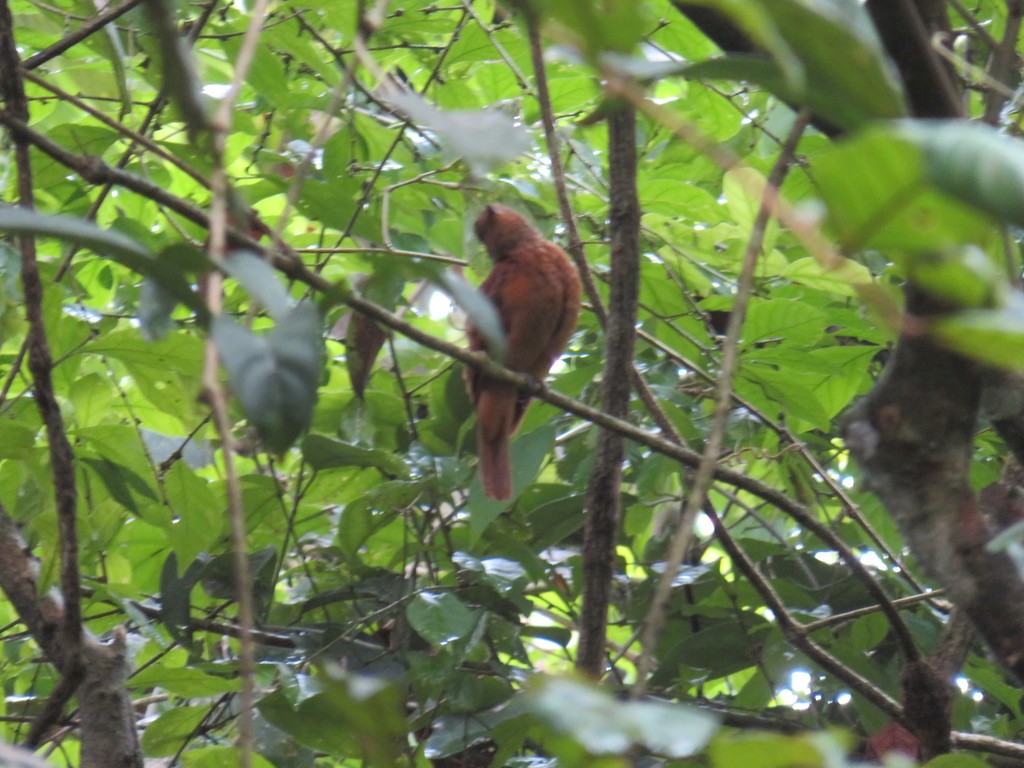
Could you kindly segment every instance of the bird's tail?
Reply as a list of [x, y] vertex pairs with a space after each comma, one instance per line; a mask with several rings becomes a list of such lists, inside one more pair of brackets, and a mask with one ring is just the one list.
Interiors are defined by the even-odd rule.
[[493, 387], [481, 391], [477, 404], [478, 423], [477, 428], [477, 442], [481, 482], [486, 495], [497, 500], [508, 500], [512, 494], [511, 466], [509, 442], [515, 416], [517, 395], [513, 388]]

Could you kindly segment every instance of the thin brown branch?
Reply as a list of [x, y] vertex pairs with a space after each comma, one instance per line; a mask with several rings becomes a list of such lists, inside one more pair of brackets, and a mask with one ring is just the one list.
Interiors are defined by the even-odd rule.
[[[798, 141], [807, 125], [807, 115], [801, 115], [794, 124], [769, 178], [746, 250], [737, 285], [737, 290], [729, 319], [718, 379], [712, 427], [696, 472], [690, 483], [690, 492], [676, 532], [670, 544], [664, 571], [659, 581], [644, 620], [641, 657], [638, 663], [633, 695], [639, 697], [644, 695], [648, 677], [656, 664], [656, 647], [664, 626], [669, 600], [676, 575], [690, 545], [697, 516], [705, 504], [706, 496], [714, 477], [722, 442], [727, 417], [732, 408], [732, 382], [738, 362], [739, 341], [748, 301], [752, 291], [754, 272], [771, 211], [768, 199], [776, 194], [786, 174]], [[909, 637], [904, 627], [903, 635]]]
[[605, 327], [607, 323], [606, 313], [588, 264], [576, 224], [576, 220], [569, 197], [560, 155], [559, 142], [554, 123], [554, 117], [543, 58], [543, 49], [540, 37], [539, 21], [534, 15], [528, 14], [527, 21], [530, 49], [542, 125], [547, 146], [552, 178], [562, 220], [567, 236], [566, 251], [576, 264], [586, 295], [601, 326]]
[[31, 70], [60, 55], [123, 15], [141, 4], [144, 0], [129, 0], [125, 3], [99, 14], [81, 27], [47, 48], [31, 56], [22, 63], [25, 68]]
[[765, 601], [766, 607], [770, 609], [782, 632], [795, 646], [823, 669], [837, 677], [877, 707], [890, 718], [899, 721], [903, 721], [903, 710], [899, 703], [857, 672], [844, 664], [817, 643], [808, 637], [801, 626], [793, 620], [786, 608], [785, 604], [772, 585], [760, 572], [745, 551], [736, 544], [714, 509], [706, 504], [704, 511], [713, 523], [719, 540], [735, 565], [752, 584]]

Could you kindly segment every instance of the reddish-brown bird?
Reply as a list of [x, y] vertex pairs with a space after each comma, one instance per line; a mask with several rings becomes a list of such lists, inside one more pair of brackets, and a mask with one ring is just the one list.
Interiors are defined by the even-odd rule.
[[[479, 289], [494, 304], [506, 335], [507, 346], [504, 366], [542, 380], [563, 351], [576, 326], [581, 303], [581, 289], [577, 270], [558, 246], [546, 240], [520, 215], [504, 205], [492, 204], [483, 209], [475, 224], [476, 235], [486, 247], [494, 266]], [[519, 393], [514, 387], [487, 377], [474, 370], [466, 370], [466, 378], [477, 415], [477, 439], [481, 478], [485, 495], [503, 501], [511, 497], [512, 487], [509, 441], [522, 420], [529, 398]], [[469, 327], [469, 349], [486, 352], [485, 339], [475, 327]]]

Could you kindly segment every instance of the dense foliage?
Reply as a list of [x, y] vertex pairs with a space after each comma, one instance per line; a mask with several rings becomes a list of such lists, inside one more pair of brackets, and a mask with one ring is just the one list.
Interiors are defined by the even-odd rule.
[[[905, 95], [858, 2], [731, 2], [734, 18], [772, 57], [720, 59], [716, 46], [667, 0], [547, 3], [541, 15], [549, 104], [539, 97], [525, 17], [490, 1], [270, 4], [219, 149], [209, 118], [229, 91], [254, 11], [215, 0], [168, 11], [139, 6], [69, 47], [52, 48], [94, 14], [87, 3], [10, 0], [29, 109], [32, 194], [38, 214], [0, 208], [0, 229], [35, 234], [55, 395], [75, 459], [82, 611], [89, 631], [103, 638], [124, 631], [142, 753], [195, 767], [233, 764], [239, 703], [237, 582], [227, 509], [236, 479], [253, 581], [257, 765], [484, 764], [556, 757], [565, 765], [619, 764], [640, 749], [683, 765], [841, 766], [892, 720], [905, 650], [879, 595], [922, 655], [935, 650], [951, 605], [933, 594], [891, 519], [863, 484], [840, 436], [840, 416], [880, 374], [899, 330], [900, 284], [909, 276], [960, 309], [936, 331], [958, 348], [1000, 363], [1021, 364], [1020, 305], [1006, 275], [1019, 268], [1014, 226], [1024, 223], [1024, 149], [986, 125], [905, 121]], [[630, 102], [638, 110], [638, 188], [642, 217], [636, 368], [655, 402], [634, 398], [627, 421], [700, 452], [709, 433], [724, 348], [735, 342], [739, 358], [718, 462], [741, 480], [716, 479], [675, 583], [645, 700], [626, 702], [570, 677], [578, 636], [584, 499], [599, 429], [575, 409], [535, 400], [513, 445], [516, 497], [510, 505], [483, 498], [475, 472], [472, 408], [446, 342], [464, 347], [466, 322], [485, 313], [460, 276], [477, 285], [489, 267], [471, 226], [482, 205], [497, 200], [528, 214], [548, 238], [568, 244], [555, 184], [563, 180], [598, 296], [607, 301], [609, 186], [605, 114]], [[19, 241], [0, 242], [0, 503], [40, 560], [41, 587], [59, 586], [59, 542], [50, 445], [32, 389]], [[647, 441], [627, 440], [621, 488], [622, 517], [608, 635], [609, 689], [627, 692], [635, 679], [640, 634], [695, 468]], [[0, 602], [4, 740], [18, 742], [59, 682], [9, 602]], [[977, 641], [957, 677], [952, 722], [955, 732], [1015, 740], [1024, 724], [1019, 692]], [[599, 410], [605, 339], [596, 313], [588, 310], [548, 386]], [[964, 69], [1002, 35], [1004, 4], [979, 0], [968, 19], [951, 10]], [[230, 443], [217, 430], [202, 372], [212, 344], [229, 397]], [[744, 253], [759, 253], [741, 337], [725, 338]], [[987, 429], [979, 434], [972, 472], [977, 488], [999, 477], [1003, 444]], [[207, 216], [227, 206], [233, 226], [219, 292]], [[769, 175], [786, 167], [781, 204], [751, 247]], [[79, 764], [74, 727], [50, 731], [53, 765]], [[562, 167], [553, 166], [542, 126], [545, 109], [554, 114]], [[15, 201], [20, 168], [4, 162], [4, 199]], [[364, 299], [388, 311], [373, 323], [352, 308]], [[967, 90], [970, 115], [986, 111], [985, 89]], [[185, 50], [170, 50], [166, 26], [182, 31]], [[792, 104], [807, 104], [817, 117], [808, 128]], [[801, 137], [791, 158], [782, 147], [792, 131]], [[956, 737], [959, 748], [999, 749]], [[1000, 118], [1014, 128], [1015, 103]]]

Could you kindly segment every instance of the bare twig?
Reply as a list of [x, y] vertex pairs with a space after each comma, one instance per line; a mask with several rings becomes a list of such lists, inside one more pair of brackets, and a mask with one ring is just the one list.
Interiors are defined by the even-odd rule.
[[56, 57], [65, 52], [83, 40], [141, 4], [144, 0], [128, 0], [128, 2], [99, 14], [86, 24], [60, 40], [56, 43], [26, 59], [23, 64], [25, 68], [31, 70]]

